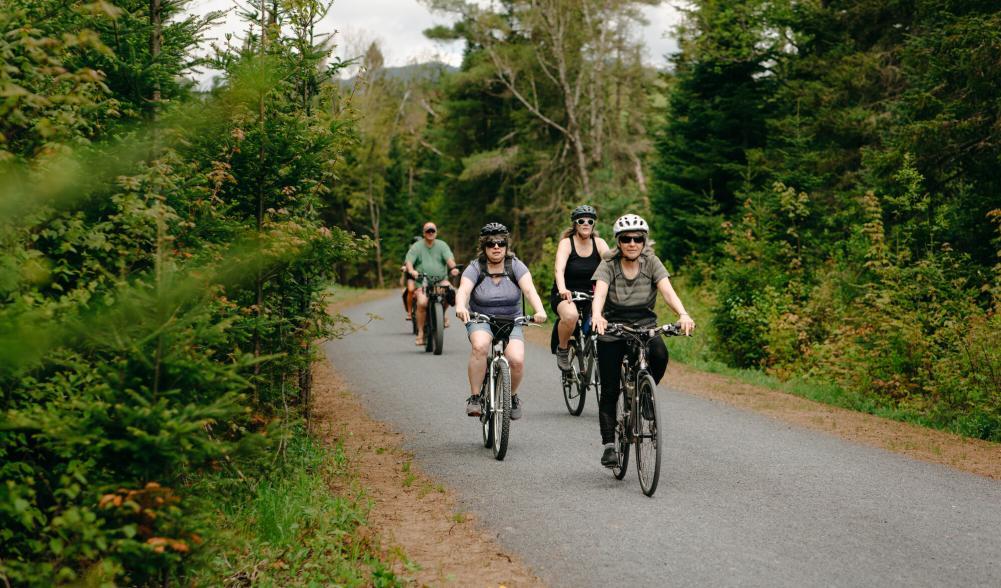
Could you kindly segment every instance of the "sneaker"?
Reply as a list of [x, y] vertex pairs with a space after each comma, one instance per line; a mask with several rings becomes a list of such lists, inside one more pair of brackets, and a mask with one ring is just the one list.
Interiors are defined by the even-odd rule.
[[482, 410], [479, 396], [471, 396], [466, 400], [466, 412], [467, 416], [474, 417], [478, 417], [482, 415]]
[[617, 467], [618, 463], [618, 456], [614, 444], [606, 444], [601, 457], [601, 462], [602, 466], [609, 468]]
[[522, 404], [518, 395], [513, 395], [511, 401], [511, 420], [519, 420], [522, 416]]
[[561, 348], [557, 347], [557, 360], [558, 366], [561, 370], [566, 371], [571, 370], [571, 365], [569, 357], [569, 348]]

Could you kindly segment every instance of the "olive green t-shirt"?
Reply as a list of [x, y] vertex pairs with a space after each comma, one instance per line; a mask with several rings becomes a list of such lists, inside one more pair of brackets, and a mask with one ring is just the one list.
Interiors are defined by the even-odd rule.
[[616, 257], [602, 261], [593, 275], [593, 280], [606, 282], [609, 286], [606, 300], [602, 313], [609, 323], [626, 323], [639, 327], [656, 326], [657, 316], [654, 309], [658, 293], [657, 284], [665, 278], [669, 278], [669, 274], [663, 264], [654, 254], [644, 252], [639, 259], [640, 267], [635, 279], [627, 279], [622, 271], [620, 259]]
[[452, 251], [444, 241], [437, 238], [429, 248], [423, 239], [413, 244], [406, 255], [405, 261], [410, 262], [416, 271], [432, 276], [444, 278], [448, 273], [447, 261], [454, 258]]

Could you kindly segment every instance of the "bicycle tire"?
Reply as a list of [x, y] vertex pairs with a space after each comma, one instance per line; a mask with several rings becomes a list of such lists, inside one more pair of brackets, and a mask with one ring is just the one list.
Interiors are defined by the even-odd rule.
[[616, 451], [618, 455], [618, 465], [612, 468], [612, 473], [616, 479], [621, 480], [624, 478], [628, 469], [628, 463], [630, 448], [630, 442], [628, 433], [630, 427], [629, 416], [625, 409], [625, 390], [623, 389], [620, 394], [616, 404], [616, 414], [615, 443]]
[[643, 492], [646, 496], [652, 496], [656, 490], [658, 486], [661, 463], [661, 437], [659, 430], [659, 410], [655, 396], [656, 385], [651, 376], [644, 372], [638, 379], [636, 399], [633, 412], [635, 417], [636, 431], [635, 441], [636, 447], [636, 465], [637, 473]]
[[511, 394], [512, 396], [510, 369], [506, 361], [496, 361], [495, 366], [495, 399], [498, 405], [494, 407], [492, 417], [494, 436], [492, 448], [495, 459], [499, 461], [504, 459], [508, 447], [510, 428], [511, 404]]
[[433, 334], [435, 326], [434, 323], [434, 318], [433, 303], [429, 303], [425, 313], [424, 338], [425, 336], [425, 353], [434, 351], [434, 341]]
[[433, 336], [434, 340], [433, 345], [433, 351], [434, 355], [441, 355], [443, 350], [444, 324], [444, 310], [442, 302], [434, 302], [434, 327]]
[[584, 376], [583, 369], [583, 359], [580, 353], [576, 342], [571, 342], [568, 349], [571, 370], [567, 371], [561, 370], [561, 379], [565, 404], [571, 416], [578, 416], [582, 413], [585, 399], [586, 385], [583, 381]]
[[[418, 333], [418, 326], [416, 323], [417, 319], [416, 318], [416, 312], [412, 306], [410, 313], [411, 320], [410, 321], [412, 328], [412, 332], [415, 337]], [[416, 305], [416, 301], [412, 301], [412, 305]]]

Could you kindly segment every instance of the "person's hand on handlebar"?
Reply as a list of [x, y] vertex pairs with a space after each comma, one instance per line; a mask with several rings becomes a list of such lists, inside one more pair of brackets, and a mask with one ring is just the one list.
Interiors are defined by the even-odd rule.
[[601, 315], [592, 315], [592, 325], [593, 327], [599, 335], [604, 335], [608, 324], [608, 321]]
[[563, 290], [559, 290], [558, 294], [561, 299], [568, 301], [570, 301], [572, 297], [572, 291], [571, 291], [567, 289], [561, 289]]
[[536, 312], [533, 316], [532, 321], [536, 324], [540, 324], [545, 323], [548, 318], [546, 312]]
[[464, 324], [468, 322], [470, 317], [469, 311], [466, 307], [462, 307], [456, 306], [455, 311], [456, 318]]
[[458, 276], [460, 273], [458, 268], [457, 267], [453, 267], [450, 271], [450, 275], [454, 277], [454, 276]]
[[683, 313], [680, 317], [678, 323], [682, 330], [685, 336], [690, 336], [694, 331], [695, 327], [695, 323], [687, 313]]

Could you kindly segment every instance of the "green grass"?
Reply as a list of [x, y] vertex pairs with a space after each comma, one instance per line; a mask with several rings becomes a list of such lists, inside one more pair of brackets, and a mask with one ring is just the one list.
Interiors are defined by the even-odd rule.
[[[220, 476], [206, 477], [193, 488], [210, 513], [206, 522], [205, 544], [193, 564], [193, 571], [184, 583], [199, 586], [216, 586], [247, 583], [257, 586], [403, 586], [407, 580], [394, 575], [386, 558], [400, 561], [406, 570], [414, 567], [398, 549], [384, 554], [378, 539], [367, 526], [369, 504], [350, 468], [342, 447], [325, 447], [300, 430], [291, 439], [284, 458], [270, 468], [263, 464], [269, 472], [253, 486]], [[330, 483], [355, 490], [337, 495], [330, 488]]]

